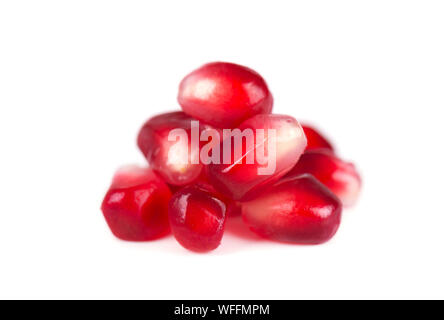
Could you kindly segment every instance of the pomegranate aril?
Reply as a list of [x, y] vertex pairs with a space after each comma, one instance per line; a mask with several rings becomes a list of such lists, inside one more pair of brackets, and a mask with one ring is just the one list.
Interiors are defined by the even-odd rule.
[[[254, 191], [274, 182], [284, 175], [295, 165], [306, 146], [306, 138], [300, 125], [294, 118], [282, 115], [257, 115], [241, 123], [238, 129], [242, 132], [250, 131], [254, 139], [253, 143], [249, 143], [242, 138], [241, 151], [235, 142], [236, 138], [231, 140], [231, 160], [228, 164], [223, 157], [228, 150], [223, 147], [230, 137], [226, 137], [221, 146], [220, 164], [211, 164], [207, 166], [207, 173], [209, 181], [218, 191], [234, 200], [245, 200]], [[263, 154], [264, 159], [260, 160], [258, 156]], [[262, 128], [262, 133], [257, 130]]]
[[233, 128], [245, 120], [257, 114], [267, 114], [271, 112], [273, 103], [273, 98], [263, 78], [256, 72], [246, 67], [230, 63], [220, 62], [213, 62], [205, 65], [194, 71], [185, 77], [182, 81], [179, 88], [178, 100], [184, 112], [211, 125], [222, 128]]
[[323, 150], [317, 150], [309, 151], [303, 154], [298, 162], [292, 170], [288, 173], [287, 177], [295, 176], [306, 173], [314, 176], [334, 193], [337, 195], [342, 202], [344, 206], [352, 206], [356, 201], [359, 195], [361, 187], [361, 178], [355, 167], [352, 163], [345, 162], [336, 156], [330, 151], [325, 149]]
[[175, 237], [180, 244], [187, 249], [198, 252], [204, 252], [216, 249], [220, 244], [224, 231], [226, 215], [226, 203], [210, 191], [204, 189], [197, 186], [189, 186], [182, 189], [173, 195], [170, 201], [168, 214], [172, 231]]
[[273, 240], [301, 244], [318, 244], [326, 242], [334, 236], [340, 224], [342, 208], [340, 200], [322, 184], [310, 175], [303, 175], [296, 178], [284, 179], [278, 182], [249, 201], [242, 204], [242, 214], [244, 221], [252, 231], [263, 237]]
[[307, 140], [307, 144], [306, 151], [320, 149], [327, 149], [333, 151], [334, 151], [334, 147], [333, 146], [328, 139], [317, 130], [311, 126], [310, 126], [306, 124], [302, 124], [302, 127], [306, 136]]
[[171, 193], [168, 187], [151, 169], [134, 166], [128, 166], [117, 171], [115, 175], [112, 183], [103, 201], [101, 209], [106, 220], [113, 234], [117, 237], [123, 240], [134, 241], [146, 241], [156, 239], [168, 234], [169, 230], [168, 215], [168, 203], [171, 197]]
[[[192, 136], [191, 131], [191, 123], [194, 119], [182, 112], [173, 112], [159, 115], [148, 120], [141, 129], [138, 136], [138, 146], [148, 161], [150, 165], [168, 184], [175, 185], [185, 185], [197, 179], [201, 173], [203, 166], [200, 162], [199, 158], [200, 146], [193, 147], [191, 143]], [[176, 129], [184, 129], [187, 135], [186, 139], [169, 141], [169, 134]], [[199, 123], [199, 129], [198, 136], [204, 130], [212, 128], [204, 123]]]

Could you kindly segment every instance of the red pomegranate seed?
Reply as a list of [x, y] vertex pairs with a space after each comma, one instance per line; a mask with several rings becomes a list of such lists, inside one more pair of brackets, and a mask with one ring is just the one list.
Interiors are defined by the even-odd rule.
[[[200, 142], [197, 148], [193, 148], [191, 142], [192, 137], [191, 132], [191, 124], [192, 118], [182, 112], [173, 112], [159, 115], [148, 120], [141, 129], [138, 136], [138, 146], [148, 161], [150, 165], [168, 184], [175, 185], [185, 185], [197, 179], [201, 172], [203, 167], [199, 160]], [[175, 129], [184, 129], [187, 134], [187, 139], [181, 144], [180, 139], [172, 141], [168, 141], [169, 134]], [[199, 135], [203, 130], [211, 128], [207, 125], [199, 122]]]
[[330, 151], [325, 149], [323, 150], [317, 150], [309, 151], [303, 154], [298, 162], [293, 169], [289, 172], [287, 176], [295, 176], [307, 173], [312, 175], [325, 185], [340, 198], [344, 206], [352, 206], [356, 201], [359, 195], [361, 186], [361, 179], [355, 167], [352, 163], [345, 162], [336, 156]]
[[226, 204], [220, 199], [212, 193], [197, 186], [189, 186], [182, 189], [173, 196], [169, 204], [169, 219], [172, 231], [175, 237], [180, 244], [187, 249], [199, 252], [204, 252], [216, 249], [220, 244], [224, 232], [226, 212]]
[[[241, 123], [239, 127], [240, 131], [249, 130], [253, 133], [254, 140], [251, 144], [246, 141], [249, 139], [242, 139], [242, 143], [237, 145], [233, 138], [231, 141], [231, 159], [230, 163], [224, 162], [225, 153], [228, 151], [221, 147], [221, 153], [220, 164], [211, 164], [207, 166], [207, 173], [209, 181], [218, 191], [232, 199], [237, 200], [244, 200], [256, 189], [260, 189], [266, 185], [270, 184], [282, 177], [295, 165], [306, 146], [306, 139], [302, 129], [298, 122], [292, 117], [281, 115], [257, 115]], [[265, 152], [265, 159], [258, 158], [258, 153], [261, 154]], [[275, 139], [273, 137], [269, 129], [274, 129]], [[275, 151], [275, 161], [272, 160], [273, 148]], [[261, 135], [257, 129], [264, 129]], [[268, 161], [263, 161], [268, 157]], [[222, 144], [225, 144], [226, 138]]]
[[246, 67], [230, 63], [218, 62], [207, 64], [194, 71], [185, 77], [182, 81], [179, 88], [178, 100], [184, 112], [211, 125], [222, 128], [233, 128], [243, 121], [257, 114], [267, 114], [271, 112], [273, 103], [273, 98], [263, 78], [256, 72]]
[[244, 221], [252, 231], [263, 237], [273, 240], [301, 244], [318, 244], [326, 242], [334, 236], [340, 224], [342, 207], [338, 198], [315, 178], [309, 175], [305, 175], [295, 178], [281, 180], [249, 201], [242, 204], [242, 214]]
[[169, 232], [168, 215], [168, 202], [172, 196], [167, 186], [151, 169], [134, 166], [130, 166], [118, 170], [114, 177], [112, 184], [107, 193], [103, 201], [101, 209], [106, 220], [113, 234], [120, 239], [131, 241], [144, 241], [151, 240], [162, 237]]
[[322, 135], [319, 131], [308, 125], [302, 123], [302, 127], [307, 138], [307, 144], [306, 151], [310, 150], [321, 149], [328, 149], [332, 151], [334, 151], [333, 145], [330, 143], [326, 137]]

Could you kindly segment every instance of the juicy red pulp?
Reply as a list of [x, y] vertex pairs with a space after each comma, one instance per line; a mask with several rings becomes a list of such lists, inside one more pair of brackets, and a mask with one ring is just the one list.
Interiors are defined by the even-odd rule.
[[249, 201], [242, 204], [242, 215], [245, 222], [253, 231], [263, 237], [273, 240], [301, 244], [319, 244], [327, 241], [333, 237], [339, 226], [341, 218], [342, 207], [339, 199], [317, 180], [308, 174], [295, 178], [281, 180]]
[[306, 136], [307, 140], [307, 144], [306, 151], [312, 150], [323, 149], [327, 149], [333, 151], [334, 151], [334, 148], [330, 141], [316, 129], [306, 124], [302, 124], [302, 127]]
[[310, 174], [314, 176], [340, 198], [344, 205], [345, 206], [351, 206], [356, 202], [360, 192], [361, 184], [361, 179], [355, 167], [352, 163], [345, 162], [336, 156], [330, 151], [325, 149], [321, 149], [317, 150], [308, 151], [302, 155], [299, 161], [287, 175], [287, 177], [297, 176], [303, 174]]
[[[297, 121], [292, 117], [280, 115], [257, 115], [241, 123], [238, 129], [242, 132], [250, 129], [253, 134], [253, 139], [251, 144], [247, 142], [247, 139], [243, 139], [240, 148], [243, 150], [236, 150], [236, 145], [232, 138], [231, 149], [231, 154], [232, 158], [229, 164], [223, 164], [224, 153], [228, 150], [224, 150], [223, 146], [226, 139], [221, 144], [221, 152], [219, 164], [211, 164], [207, 166], [207, 173], [209, 181], [218, 191], [232, 199], [237, 200], [244, 200], [248, 198], [249, 194], [276, 181], [290, 170], [295, 165], [306, 146], [306, 139], [302, 129]], [[264, 154], [269, 160], [264, 164], [259, 161], [258, 154], [259, 148], [263, 148]], [[276, 134], [274, 141], [268, 130], [274, 130]], [[259, 137], [258, 129], [264, 130], [264, 136]], [[267, 168], [274, 168], [269, 172], [259, 172]], [[275, 159], [272, 155], [273, 146], [275, 146]], [[249, 164], [248, 161], [250, 155], [253, 159]]]
[[[148, 161], [150, 165], [168, 184], [181, 186], [186, 185], [198, 178], [201, 173], [203, 166], [199, 160], [200, 149], [203, 144], [198, 141], [197, 149], [193, 150], [191, 140], [192, 136], [191, 131], [191, 124], [194, 119], [182, 112], [172, 112], [156, 116], [148, 120], [140, 130], [137, 141], [139, 148]], [[169, 140], [169, 136], [172, 130], [182, 129], [187, 133], [187, 137], [182, 144], [181, 140]], [[199, 124], [199, 137], [202, 131], [213, 128], [201, 122]], [[198, 160], [193, 162], [193, 158]]]
[[179, 88], [178, 100], [184, 112], [195, 118], [220, 128], [233, 128], [243, 121], [257, 114], [267, 114], [271, 112], [273, 103], [273, 98], [263, 78], [256, 72], [246, 67], [230, 63], [218, 62], [213, 62], [205, 65], [194, 71], [185, 77], [182, 81]]
[[182, 189], [173, 196], [169, 204], [169, 220], [174, 235], [179, 243], [184, 247], [192, 251], [203, 252], [216, 249], [220, 245], [224, 230], [227, 204], [211, 192], [195, 186], [190, 186]]
[[167, 212], [168, 202], [171, 198], [171, 194], [166, 184], [149, 169], [133, 166], [120, 169], [116, 174], [110, 187], [103, 201], [101, 209], [108, 225], [115, 236], [123, 240], [134, 241], [144, 241], [156, 239], [165, 235], [169, 232], [169, 228]]

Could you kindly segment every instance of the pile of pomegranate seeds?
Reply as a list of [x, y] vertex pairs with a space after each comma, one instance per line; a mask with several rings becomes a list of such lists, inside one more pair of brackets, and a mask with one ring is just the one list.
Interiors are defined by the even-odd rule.
[[272, 114], [273, 98], [263, 78], [253, 70], [236, 64], [217, 62], [205, 65], [186, 76], [180, 84], [178, 98], [182, 111], [161, 114], [148, 120], [140, 130], [137, 141], [139, 148], [147, 160], [149, 167], [130, 166], [120, 169], [116, 174], [102, 204], [102, 212], [113, 234], [120, 239], [131, 241], [150, 241], [167, 235], [171, 232], [183, 247], [196, 252], [207, 252], [215, 249], [221, 244], [227, 219], [232, 219], [240, 215], [248, 228], [262, 237], [281, 242], [300, 244], [321, 244], [331, 239], [339, 228], [343, 206], [347, 207], [356, 203], [361, 187], [361, 179], [354, 165], [339, 158], [329, 140], [314, 128], [300, 123], [291, 116]]

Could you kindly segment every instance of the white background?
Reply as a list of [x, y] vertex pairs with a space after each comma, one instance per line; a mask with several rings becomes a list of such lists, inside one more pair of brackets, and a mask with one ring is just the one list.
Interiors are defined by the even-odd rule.
[[[443, 126], [444, 88], [444, 3], [440, 1], [183, 1], [6, 1], [0, 4], [0, 298], [168, 298], [183, 299], [206, 298], [284, 298], [444, 298]], [[120, 242], [111, 235], [99, 210], [100, 204], [115, 169], [123, 164], [144, 162], [135, 145], [136, 132], [145, 120], [156, 113], [177, 109], [177, 86], [182, 77], [201, 64], [215, 60], [231, 61], [253, 67], [265, 77], [275, 97], [275, 112], [289, 114], [317, 125], [330, 135], [344, 158], [355, 161], [363, 177], [364, 187], [358, 206], [344, 212], [343, 224], [334, 240], [323, 246], [292, 246], [257, 240], [254, 235], [242, 237], [228, 231], [221, 247], [211, 254], [199, 255], [187, 252], [171, 238], [144, 244]]]

